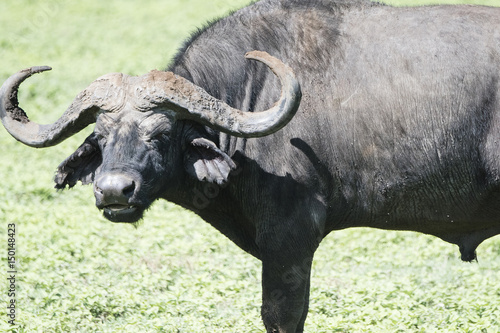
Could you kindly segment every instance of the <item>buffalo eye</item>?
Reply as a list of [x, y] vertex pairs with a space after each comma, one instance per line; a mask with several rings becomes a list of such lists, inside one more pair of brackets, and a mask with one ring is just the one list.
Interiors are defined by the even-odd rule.
[[157, 132], [150, 135], [147, 135], [144, 140], [148, 143], [152, 143], [161, 141], [165, 141], [167, 137], [167, 133], [160, 131], [162, 132]]
[[107, 142], [107, 138], [105, 134], [105, 133], [95, 131], [94, 134], [94, 136], [98, 143], [101, 148], [101, 149], [105, 147]]

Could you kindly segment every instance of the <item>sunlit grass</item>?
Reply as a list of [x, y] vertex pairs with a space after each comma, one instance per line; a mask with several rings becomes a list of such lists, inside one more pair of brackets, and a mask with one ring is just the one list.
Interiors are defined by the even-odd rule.
[[[193, 214], [162, 201], [156, 202], [139, 228], [107, 222], [95, 207], [91, 187], [76, 186], [73, 190], [58, 192], [53, 189], [53, 176], [56, 166], [79, 146], [91, 128], [53, 148], [38, 150], [20, 145], [0, 127], [0, 238], [6, 243], [6, 225], [13, 222], [17, 225], [18, 267], [17, 295], [19, 332], [263, 332], [260, 315], [260, 262], [245, 253]], [[367, 229], [353, 229], [330, 234], [320, 248], [314, 261], [310, 312], [306, 327], [309, 332], [498, 332], [500, 325], [500, 239], [496, 237], [485, 242], [478, 249], [479, 263], [462, 264], [457, 247], [435, 238], [410, 232], [391, 232]], [[55, 120], [83, 88], [102, 74], [117, 71], [135, 75], [144, 73], [154, 68], [162, 69], [188, 34], [208, 20], [245, 5], [248, 1], [96, 1], [73, 2], [58, 0], [44, 2], [20, 1], [0, 1], [0, 58], [0, 82], [19, 69], [34, 65], [51, 65], [55, 70], [32, 77], [21, 89], [22, 104], [34, 120], [48, 122]], [[6, 291], [0, 290], [0, 332], [9, 330], [5, 313]], [[0, 279], [5, 282], [6, 267], [4, 250]], [[499, 5], [496, 1], [482, 2]]]

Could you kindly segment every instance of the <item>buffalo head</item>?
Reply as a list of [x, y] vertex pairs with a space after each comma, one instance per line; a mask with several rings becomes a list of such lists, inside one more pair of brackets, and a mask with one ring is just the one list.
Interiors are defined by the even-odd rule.
[[145, 209], [169, 187], [176, 186], [182, 174], [188, 173], [202, 181], [224, 183], [235, 166], [231, 158], [190, 124], [197, 124], [238, 137], [258, 137], [271, 134], [286, 125], [297, 111], [301, 96], [299, 85], [291, 69], [278, 60], [263, 52], [255, 51], [248, 53], [245, 57], [263, 62], [277, 75], [283, 85], [280, 99], [271, 109], [261, 112], [245, 112], [238, 110], [211, 96], [204, 90], [191, 82], [170, 72], [153, 71], [143, 76], [133, 77], [119, 73], [103, 75], [77, 96], [71, 105], [54, 124], [40, 125], [29, 120], [26, 114], [18, 105], [17, 92], [21, 83], [33, 74], [47, 70], [51, 67], [33, 67], [14, 74], [2, 86], [0, 92], [0, 115], [4, 126], [10, 134], [20, 142], [33, 147], [49, 147], [59, 143], [92, 123], [96, 123], [94, 131], [75, 152], [59, 165], [55, 178], [56, 188], [73, 187], [79, 180], [84, 184], [94, 183], [94, 192], [97, 206], [109, 220], [119, 222], [134, 222], [141, 218]]

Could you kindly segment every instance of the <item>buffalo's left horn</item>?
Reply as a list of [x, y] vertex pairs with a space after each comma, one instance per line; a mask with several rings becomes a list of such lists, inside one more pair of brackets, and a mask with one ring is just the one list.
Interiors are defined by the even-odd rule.
[[260, 137], [276, 132], [287, 124], [294, 116], [299, 106], [301, 98], [301, 91], [300, 86], [291, 68], [287, 66], [279, 60], [265, 52], [256, 51], [246, 53], [245, 58], [257, 60], [267, 65], [277, 76], [281, 82], [282, 88], [281, 96], [274, 106], [265, 111], [257, 112], [245, 112], [231, 107], [222, 101], [211, 96], [206, 91], [187, 80], [172, 73], [155, 71], [149, 73], [149, 80], [154, 87], [149, 93], [147, 99], [153, 99], [154, 104], [172, 109], [177, 113], [179, 119], [191, 119], [231, 135], [241, 137]]
[[88, 125], [95, 122], [97, 113], [102, 110], [113, 110], [123, 99], [122, 74], [109, 74], [98, 79], [76, 97], [73, 102], [58, 120], [52, 124], [43, 125], [30, 121], [25, 112], [19, 107], [18, 98], [18, 90], [21, 83], [34, 74], [49, 70], [49, 66], [38, 66], [23, 70], [13, 75], [6, 80], [0, 89], [0, 117], [5, 128], [17, 140], [29, 146], [38, 148], [53, 146], [83, 129]]

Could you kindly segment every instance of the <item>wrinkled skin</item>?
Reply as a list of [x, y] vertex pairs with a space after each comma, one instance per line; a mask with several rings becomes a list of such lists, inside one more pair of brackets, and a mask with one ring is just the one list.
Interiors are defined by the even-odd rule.
[[470, 6], [445, 6], [414, 8], [392, 8], [361, 0], [333, 1], [263, 0], [213, 24], [191, 37], [168, 69], [203, 88], [211, 95], [241, 110], [265, 110], [279, 98], [280, 84], [264, 65], [244, 61], [240, 55], [251, 49], [266, 50], [293, 68], [302, 87], [303, 96], [297, 115], [281, 130], [259, 138], [237, 137], [198, 121], [178, 118], [173, 109], [144, 110], [125, 104], [111, 112], [99, 114], [94, 132], [57, 170], [56, 187], [74, 186], [79, 180], [85, 184], [93, 182], [97, 205], [112, 222], [136, 222], [155, 199], [162, 198], [194, 211], [243, 249], [262, 261], [262, 316], [267, 332], [302, 332], [308, 311], [311, 263], [318, 244], [329, 232], [350, 227], [371, 227], [394, 230], [410, 230], [430, 234], [459, 246], [462, 260], [471, 261], [476, 258], [475, 250], [482, 240], [500, 234], [500, 9]]
[[[98, 148], [104, 158], [101, 165], [97, 170], [94, 185], [97, 207], [104, 210], [105, 217], [114, 222], [134, 222], [141, 218], [145, 209], [165, 191], [165, 185], [171, 183], [175, 169], [175, 162], [179, 157], [174, 155], [177, 150], [172, 149], [171, 121], [167, 115], [160, 113], [140, 112], [132, 111], [121, 114], [101, 114], [96, 123], [94, 134]], [[126, 191], [125, 195], [106, 194], [105, 186], [112, 187], [119, 181], [127, 182], [127, 186], [121, 190]], [[124, 146], [122, 142], [129, 143]]]
[[182, 180], [188, 175], [218, 184], [222, 184], [226, 182], [230, 172], [235, 168], [234, 162], [211, 141], [202, 137], [195, 128], [197, 126], [189, 121], [175, 124], [173, 113], [159, 111], [141, 112], [134, 110], [121, 110], [117, 113], [106, 113], [98, 116], [94, 131], [77, 151], [60, 165], [55, 180], [58, 188], [64, 188], [67, 184], [73, 186], [78, 179], [85, 183], [93, 182], [97, 208], [102, 209], [106, 218], [114, 222], [135, 222], [141, 219], [145, 210], [150, 206], [153, 201], [170, 193], [178, 193], [178, 188], [185, 185]]

